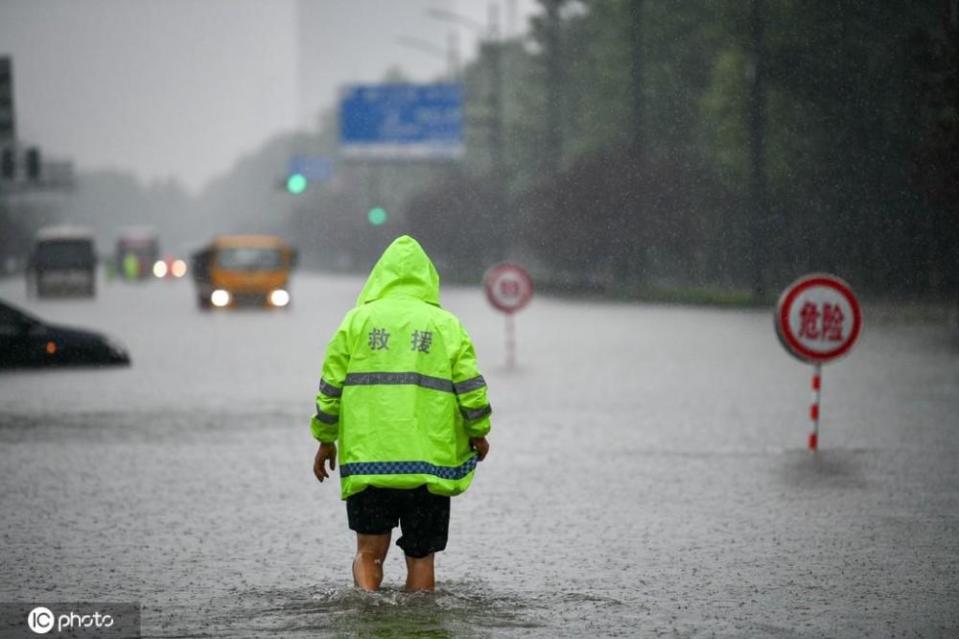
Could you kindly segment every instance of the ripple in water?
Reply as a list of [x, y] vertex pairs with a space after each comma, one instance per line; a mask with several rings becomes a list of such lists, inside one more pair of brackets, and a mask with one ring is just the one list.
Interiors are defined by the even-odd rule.
[[[232, 637], [286, 636], [403, 638], [412, 636], [429, 638], [490, 637], [506, 635], [535, 636], [551, 636], [561, 618], [575, 610], [577, 618], [585, 613], [623, 605], [619, 600], [599, 595], [564, 592], [547, 593], [515, 592], [493, 592], [479, 582], [446, 583], [434, 593], [409, 593], [393, 588], [385, 588], [375, 593], [367, 593], [354, 588], [302, 589], [254, 589], [237, 592], [234, 596], [220, 596], [202, 607], [204, 617], [201, 623], [191, 624], [189, 618], [197, 612], [158, 610], [152, 624], [162, 637], [195, 637], [225, 634]], [[202, 632], [194, 635], [187, 630], [191, 625]]]

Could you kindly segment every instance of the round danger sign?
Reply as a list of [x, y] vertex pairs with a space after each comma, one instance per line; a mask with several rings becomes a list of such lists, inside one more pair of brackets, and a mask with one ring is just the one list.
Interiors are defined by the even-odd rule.
[[775, 320], [777, 334], [787, 350], [802, 361], [824, 363], [845, 355], [857, 341], [862, 329], [862, 316], [860, 306], [850, 287], [840, 278], [825, 274], [815, 274], [800, 278], [786, 289], [779, 300]]
[[506, 313], [513, 313], [525, 307], [529, 302], [533, 293], [533, 285], [529, 274], [521, 267], [513, 264], [503, 263], [491, 268], [484, 277], [484, 287], [489, 302], [496, 308]]

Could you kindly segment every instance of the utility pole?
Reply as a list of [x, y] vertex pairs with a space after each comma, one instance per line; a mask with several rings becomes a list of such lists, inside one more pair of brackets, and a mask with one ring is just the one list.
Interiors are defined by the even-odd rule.
[[486, 44], [489, 61], [489, 122], [488, 127], [491, 164], [491, 170], [497, 190], [504, 189], [504, 159], [503, 136], [502, 61], [502, 50], [499, 34], [499, 21], [498, 6], [492, 2], [489, 6], [489, 26], [488, 39]]
[[[488, 20], [486, 25], [469, 17], [441, 8], [432, 8], [427, 10], [427, 15], [437, 19], [456, 23], [470, 29], [479, 34], [482, 40], [481, 54], [486, 60], [488, 66], [487, 85], [487, 108], [489, 112], [485, 122], [487, 129], [490, 163], [490, 172], [494, 179], [504, 174], [503, 127], [503, 93], [502, 43], [500, 37], [499, 8], [495, 2], [488, 5]], [[452, 34], [449, 43], [450, 59], [455, 55], [458, 65], [458, 43]], [[410, 38], [404, 38], [405, 43], [410, 44]]]
[[395, 38], [396, 43], [419, 51], [444, 60], [447, 66], [447, 78], [449, 82], [460, 82], [460, 62], [458, 37], [454, 30], [448, 34], [446, 48], [441, 47], [422, 39], [410, 36], [402, 35]]
[[751, 60], [747, 72], [747, 78], [750, 82], [749, 111], [750, 158], [751, 162], [750, 185], [751, 214], [750, 229], [750, 245], [752, 280], [752, 290], [754, 301], [759, 302], [764, 298], [766, 285], [765, 279], [766, 259], [765, 241], [766, 221], [768, 217], [764, 160], [765, 113], [764, 104], [764, 62], [763, 57], [764, 35], [763, 0], [751, 0]]
[[503, 45], [500, 35], [499, 7], [497, 1], [488, 4], [488, 19], [486, 25], [469, 17], [441, 8], [432, 8], [427, 10], [427, 14], [435, 18], [457, 23], [470, 29], [479, 34], [482, 39], [480, 60], [487, 66], [486, 81], [487, 85], [486, 98], [486, 107], [488, 111], [485, 121], [489, 151], [490, 171], [489, 176], [496, 198], [497, 213], [506, 217], [500, 226], [501, 236], [498, 240], [498, 250], [509, 254], [512, 248], [513, 228], [512, 214], [507, 209], [507, 176], [505, 168], [503, 95]]
[[[635, 177], [643, 170], [643, 158], [648, 155], [646, 147], [643, 90], [643, 0], [631, 0], [628, 4], [629, 15], [630, 47], [631, 125], [628, 129], [629, 141], [628, 155], [630, 172]], [[613, 272], [621, 283], [643, 281], [646, 269], [645, 258], [649, 245], [649, 236], [642, 221], [646, 215], [643, 204], [644, 194], [638, 189], [633, 189], [626, 195], [629, 209], [628, 220], [624, 220], [623, 232], [616, 233], [611, 239]]]
[[541, 0], [544, 6], [546, 15], [545, 44], [546, 86], [546, 157], [548, 173], [552, 176], [557, 174], [562, 164], [563, 144], [562, 121], [562, 53], [560, 39], [560, 20], [559, 11], [563, 0]]
[[643, 100], [642, 96], [643, 82], [643, 61], [642, 18], [643, 0], [633, 0], [629, 4], [630, 11], [631, 59], [632, 109], [632, 152], [635, 159], [643, 151], [644, 133]]
[[458, 34], [455, 30], [451, 30], [448, 34], [447, 41], [447, 59], [449, 82], [460, 82], [461, 78], [460, 69], [461, 65], [460, 60], [460, 51]]
[[500, 250], [507, 258], [512, 251], [515, 228], [512, 212], [508, 210], [507, 186], [503, 131], [504, 127], [502, 46], [500, 32], [498, 4], [490, 3], [488, 7], [488, 32], [487, 47], [489, 62], [489, 118], [488, 127], [491, 165], [491, 176], [498, 216], [502, 216]]

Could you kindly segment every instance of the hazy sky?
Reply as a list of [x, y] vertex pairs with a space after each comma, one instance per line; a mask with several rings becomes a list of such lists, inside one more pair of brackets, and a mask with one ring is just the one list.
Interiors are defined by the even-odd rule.
[[446, 48], [451, 30], [457, 33], [463, 59], [473, 57], [478, 32], [429, 16], [426, 9], [438, 6], [486, 24], [490, 4], [496, 4], [504, 26], [524, 30], [527, 17], [538, 10], [535, 0], [281, 0], [0, 0], [0, 55], [13, 55], [19, 139], [26, 143], [40, 145], [46, 155], [73, 160], [79, 169], [111, 168], [131, 171], [144, 180], [176, 178], [195, 191], [275, 133], [314, 124], [319, 109], [333, 106], [340, 84], [377, 81], [388, 68], [398, 66], [418, 81], [431, 81], [447, 70], [445, 59], [399, 43], [401, 36]]

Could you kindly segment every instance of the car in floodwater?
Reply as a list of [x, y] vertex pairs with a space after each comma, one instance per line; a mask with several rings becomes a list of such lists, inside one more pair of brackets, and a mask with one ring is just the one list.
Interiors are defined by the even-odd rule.
[[130, 365], [130, 358], [126, 348], [109, 337], [93, 331], [47, 323], [7, 303], [0, 301], [0, 368], [126, 365]]
[[296, 250], [280, 238], [269, 235], [220, 235], [192, 256], [191, 272], [197, 287], [197, 303], [201, 309], [247, 306], [267, 308], [285, 308], [290, 304], [289, 279], [290, 273], [296, 262]]

